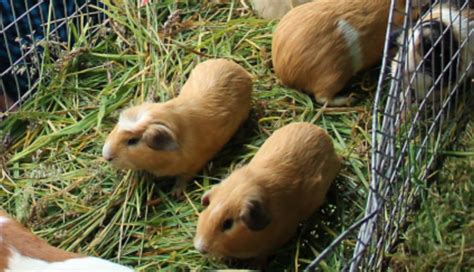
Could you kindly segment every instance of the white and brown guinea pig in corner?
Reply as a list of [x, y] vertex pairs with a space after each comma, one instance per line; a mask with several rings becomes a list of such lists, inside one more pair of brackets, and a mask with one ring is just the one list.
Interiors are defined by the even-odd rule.
[[286, 242], [296, 233], [298, 224], [308, 218], [324, 202], [327, 191], [341, 168], [341, 162], [339, 157], [336, 153], [330, 136], [322, 129], [310, 123], [292, 123], [277, 130], [269, 137], [248, 164], [236, 170], [227, 178], [204, 194], [202, 198], [202, 204], [207, 207], [200, 213], [194, 243], [195, 248], [199, 251], [216, 257], [245, 259], [254, 258], [263, 260]]
[[[285, 85], [314, 95], [317, 103], [332, 106], [344, 106], [352, 104], [355, 100], [350, 96], [344, 97], [336, 96], [355, 74], [372, 66], [381, 60], [383, 52], [391, 0], [318, 0], [301, 5], [289, 11], [281, 20], [275, 30], [272, 43], [272, 58], [275, 73]], [[397, 4], [397, 10], [405, 10], [405, 1], [399, 0]], [[394, 24], [402, 24], [403, 20], [402, 16], [396, 16]], [[422, 2], [427, 0], [417, 0]]]
[[56, 248], [36, 236], [11, 217], [6, 213], [0, 210], [0, 272], [28, 272], [32, 271], [37, 272], [61, 272], [65, 271], [84, 272], [94, 271], [107, 272], [132, 272], [133, 270], [129, 268], [100, 258], [83, 256]]
[[268, 19], [279, 19], [285, 15], [288, 11], [297, 6], [309, 2], [313, 0], [252, 0], [254, 9], [261, 18]]
[[144, 170], [158, 176], [177, 176], [177, 182], [172, 193], [179, 196], [185, 188], [188, 181], [226, 144], [235, 133], [239, 127], [248, 117], [251, 106], [252, 79], [245, 69], [232, 61], [221, 59], [214, 59], [198, 64], [192, 71], [189, 78], [183, 86], [179, 95], [175, 98], [163, 103], [147, 103], [127, 109], [121, 113], [118, 123], [108, 136], [103, 147], [103, 158], [117, 167], [125, 169]]
[[[401, 99], [409, 105], [415, 101], [422, 101], [425, 97], [429, 101], [435, 101], [442, 99], [439, 95], [438, 91], [450, 86], [452, 88], [463, 79], [472, 79], [474, 72], [473, 64], [474, 56], [474, 30], [474, 1], [460, 0], [445, 0], [434, 4], [406, 34], [408, 46], [400, 48], [392, 63], [392, 76], [397, 77], [400, 72], [403, 79], [402, 90], [403, 94]], [[400, 34], [398, 44], [403, 44], [404, 35]], [[428, 93], [433, 87], [433, 91], [428, 98]]]

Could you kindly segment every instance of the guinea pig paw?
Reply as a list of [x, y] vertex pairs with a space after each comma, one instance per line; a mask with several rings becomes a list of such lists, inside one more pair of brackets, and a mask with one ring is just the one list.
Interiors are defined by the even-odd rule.
[[174, 187], [173, 188], [171, 192], [171, 196], [174, 198], [180, 199], [184, 199], [184, 196], [185, 188], [177, 187], [176, 186]]
[[187, 184], [187, 180], [181, 179], [183, 178], [178, 178], [171, 192], [171, 196], [178, 199], [184, 199], [184, 193], [186, 190]]

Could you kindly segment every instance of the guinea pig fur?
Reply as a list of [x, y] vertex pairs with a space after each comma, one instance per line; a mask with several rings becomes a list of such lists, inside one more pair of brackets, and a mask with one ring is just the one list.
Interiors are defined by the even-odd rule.
[[99, 258], [83, 256], [78, 254], [68, 252], [54, 247], [36, 236], [4, 212], [0, 210], [0, 272], [21, 272], [30, 271], [41, 272], [64, 271], [86, 272], [90, 271], [113, 272], [132, 272], [132, 269]]
[[[275, 73], [285, 85], [314, 95], [316, 101], [320, 104], [328, 103], [329, 106], [339, 106], [350, 105], [354, 100], [350, 97], [335, 97], [356, 73], [372, 66], [381, 60], [383, 52], [391, 0], [376, 1], [372, 0], [319, 0], [301, 5], [289, 11], [282, 19], [275, 30], [272, 45], [272, 57]], [[397, 9], [404, 10], [405, 1], [398, 0]], [[402, 24], [403, 18], [396, 16], [395, 23]]]
[[103, 149], [103, 157], [119, 168], [139, 170], [145, 170], [157, 176], [177, 176], [177, 182], [172, 194], [179, 195], [185, 188], [187, 183], [231, 138], [243, 122], [247, 119], [251, 106], [252, 81], [249, 74], [240, 66], [234, 62], [222, 59], [215, 59], [206, 61], [196, 66], [177, 97], [163, 103], [147, 103], [127, 109], [121, 114], [117, 125], [106, 139]]
[[[473, 76], [474, 70], [471, 66], [474, 56], [474, 42], [466, 43], [462, 48], [461, 43], [467, 40], [474, 27], [474, 13], [466, 1], [453, 1], [443, 1], [434, 5], [417, 23], [407, 34], [407, 43], [406, 52], [402, 46], [392, 62], [392, 75], [397, 78], [397, 70], [403, 79], [402, 89], [405, 94], [400, 98], [409, 104], [413, 101], [420, 101], [426, 97], [430, 101], [439, 95], [427, 95], [431, 89], [438, 90], [449, 86], [454, 87], [465, 71], [468, 78]], [[404, 35], [400, 35], [398, 44], [402, 44]], [[474, 5], [469, 1], [470, 6]]]
[[312, 1], [313, 0], [253, 0], [254, 11], [255, 10], [259, 16], [265, 19], [279, 19], [285, 15], [292, 8], [305, 3]]
[[246, 259], [251, 258], [264, 259], [276, 249], [289, 240], [296, 232], [298, 223], [308, 218], [323, 202], [328, 189], [338, 173], [341, 167], [340, 159], [336, 153], [331, 139], [323, 129], [308, 123], [292, 123], [274, 132], [266, 141], [258, 151], [250, 163], [236, 170], [226, 179], [203, 195], [202, 204], [207, 207], [200, 213], [194, 243], [195, 248], [201, 252], [217, 257]]

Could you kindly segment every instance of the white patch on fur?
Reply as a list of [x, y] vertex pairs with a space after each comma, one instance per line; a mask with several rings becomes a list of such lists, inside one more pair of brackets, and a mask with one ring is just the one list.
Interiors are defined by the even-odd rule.
[[4, 216], [0, 216], [0, 227], [4, 224], [8, 222], [10, 219], [8, 217]]
[[[461, 40], [466, 38], [467, 37], [468, 25], [468, 19], [461, 15], [459, 10], [451, 8], [444, 6], [446, 7], [444, 7], [440, 9], [441, 19], [445, 24], [449, 26], [451, 24], [454, 29], [454, 35]], [[429, 18], [429, 16], [426, 17]], [[471, 29], [472, 31], [472, 26]]]
[[119, 265], [103, 259], [92, 257], [74, 258], [59, 262], [53, 262], [49, 263], [44, 261], [23, 256], [15, 250], [11, 250], [11, 257], [10, 255], [8, 266], [5, 272], [28, 272], [32, 271], [39, 272], [61, 272], [65, 271], [82, 272], [96, 271], [107, 272], [132, 272], [133, 270], [127, 267]]
[[136, 128], [138, 124], [147, 118], [148, 116], [147, 112], [143, 110], [141, 110], [135, 115], [126, 114], [126, 112], [124, 112], [120, 115], [118, 125], [120, 129], [128, 131], [132, 131]]
[[90, 271], [113, 272], [132, 272], [133, 270], [129, 268], [109, 261], [94, 257], [85, 257], [83, 258], [75, 258], [67, 260], [62, 262], [57, 262], [51, 263], [41, 272], [54, 271], [63, 271], [86, 272]]
[[351, 26], [346, 20], [339, 20], [337, 24], [338, 29], [342, 34], [346, 42], [352, 61], [352, 66], [355, 73], [361, 70], [363, 65], [363, 60], [362, 51], [360, 43], [360, 39], [358, 31]]
[[417, 26], [414, 31], [413, 33], [409, 33], [411, 34], [408, 39], [408, 50], [406, 58], [407, 58], [407, 65], [406, 70], [410, 72], [414, 72], [416, 69], [417, 64], [422, 57], [417, 50], [415, 44], [420, 43], [422, 42], [419, 40], [421, 36], [421, 26]]
[[10, 252], [11, 254], [8, 260], [8, 264], [6, 270], [5, 268], [5, 272], [19, 272], [36, 271], [34, 272], [43, 271], [48, 265], [48, 263], [44, 261], [31, 258], [23, 256], [17, 251], [11, 248]]
[[[4, 216], [0, 216], [0, 228], [2, 228], [2, 225], [6, 224], [10, 219], [8, 217]], [[1, 235], [0, 238], [0, 244], [3, 240], [2, 236]]]

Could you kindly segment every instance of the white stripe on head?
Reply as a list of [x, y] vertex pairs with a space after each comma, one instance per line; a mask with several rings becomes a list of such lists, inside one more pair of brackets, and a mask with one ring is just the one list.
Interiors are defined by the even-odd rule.
[[148, 116], [147, 112], [143, 109], [141, 109], [134, 112], [129, 112], [131, 111], [126, 110], [122, 112], [119, 118], [118, 126], [123, 130], [131, 131], [135, 130], [138, 125], [149, 117]]
[[345, 20], [342, 19], [337, 22], [337, 27], [343, 36], [346, 42], [346, 45], [349, 50], [349, 54], [352, 61], [352, 66], [355, 73], [361, 70], [363, 65], [363, 57], [360, 42], [359, 32], [355, 29]]

